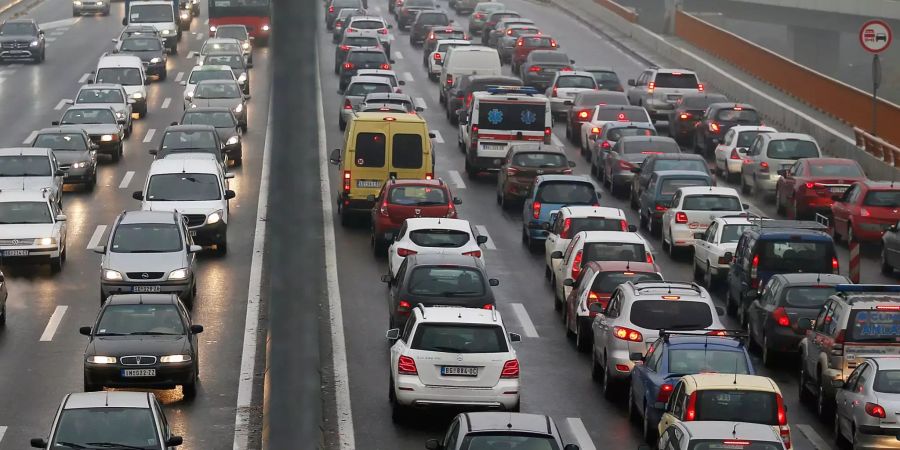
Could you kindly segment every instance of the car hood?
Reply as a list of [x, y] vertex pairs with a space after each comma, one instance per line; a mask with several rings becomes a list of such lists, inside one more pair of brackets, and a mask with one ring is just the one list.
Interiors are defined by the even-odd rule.
[[191, 102], [199, 107], [224, 107], [233, 108], [242, 103], [240, 98], [226, 98], [222, 99], [214, 98], [216, 99], [206, 98], [194, 98]]
[[[52, 237], [54, 234], [53, 224], [0, 224], [0, 239], [26, 239]], [[22, 245], [30, 245], [32, 242], [23, 242]]]
[[140, 93], [145, 95], [145, 87], [142, 85], [123, 85], [123, 87], [126, 92], [129, 96], [133, 95], [135, 93]]
[[238, 132], [234, 128], [230, 127], [220, 127], [215, 129], [220, 141], [223, 143], [227, 142], [228, 139], [234, 136], [238, 136]]
[[179, 211], [182, 215], [193, 214], [202, 214], [206, 215], [224, 208], [223, 200], [213, 200], [209, 201], [147, 201], [143, 202], [142, 209], [152, 211]]
[[9, 176], [5, 177], [0, 177], [0, 191], [5, 190], [39, 190], [42, 188], [49, 188], [53, 186], [55, 180], [50, 176], [34, 176], [16, 177]]
[[114, 109], [114, 111], [123, 113], [127, 112], [127, 105], [122, 103], [79, 103], [76, 105], [83, 106], [96, 107], [101, 108], [110, 107]]
[[116, 134], [120, 131], [118, 125], [114, 124], [71, 124], [77, 126], [78, 126], [85, 130], [88, 134], [92, 136], [108, 134]]
[[110, 252], [106, 255], [104, 267], [121, 272], [133, 272], [154, 271], [165, 272], [167, 275], [170, 271], [189, 266], [188, 265], [183, 251], [168, 253], [122, 253]]
[[154, 58], [162, 58], [162, 53], [159, 51], [124, 51], [119, 53], [121, 55], [131, 55], [136, 56], [140, 58], [142, 62], [148, 62]]
[[160, 356], [186, 353], [188, 347], [186, 336], [97, 336], [90, 342], [86, 354], [109, 356], [116, 356], [145, 355]]
[[71, 164], [77, 162], [83, 161], [87, 161], [91, 159], [90, 153], [86, 151], [60, 150], [56, 150], [53, 152], [58, 162], [63, 165]]
[[37, 39], [37, 37], [32, 35], [2, 35], [0, 38], [0, 42], [5, 42], [26, 41], [33, 41]]

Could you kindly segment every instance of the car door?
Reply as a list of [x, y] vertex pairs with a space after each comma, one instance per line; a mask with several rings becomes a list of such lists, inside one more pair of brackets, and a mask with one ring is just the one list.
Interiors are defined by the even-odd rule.
[[827, 341], [830, 337], [827, 333], [831, 326], [829, 322], [833, 320], [834, 311], [836, 303], [830, 300], [820, 313], [816, 320], [815, 327], [807, 333], [808, 340], [807, 345], [808, 345], [806, 361], [806, 373], [810, 375], [810, 379], [817, 374], [817, 370], [821, 355], [827, 350], [828, 346]]
[[[677, 211], [682, 211], [681, 202], [683, 198], [682, 191], [679, 189], [674, 195], [671, 201], [670, 206], [663, 214], [661, 220], [663, 235], [662, 234], [664, 240], [666, 235], [671, 231], [671, 221], [673, 221]], [[669, 244], [674, 245], [674, 241]]]
[[758, 159], [762, 145], [762, 139], [758, 136], [757, 136], [747, 153], [747, 159], [750, 161], [742, 166], [742, 182], [748, 186], [753, 179], [758, 162]]
[[574, 261], [574, 256], [581, 247], [582, 236], [579, 234], [572, 239], [564, 252], [563, 257], [554, 268], [555, 272], [554, 279], [557, 298], [565, 300], [564, 294], [565, 290], [564, 281], [570, 276], [572, 259]]
[[427, 135], [423, 135], [424, 125], [420, 123], [395, 121], [390, 123], [390, 134], [391, 146], [388, 178], [405, 179], [421, 179], [425, 173], [432, 173], [430, 140]]
[[560, 235], [564, 221], [562, 209], [555, 214], [555, 220], [551, 222], [545, 242], [545, 255], [546, 265], [548, 268], [552, 268], [552, 260], [550, 256], [559, 247]]
[[642, 218], [646, 209], [648, 221], [650, 217], [648, 209], [650, 204], [652, 204], [652, 196], [655, 192], [657, 187], [658, 181], [658, 176], [655, 172], [651, 177], [646, 189], [642, 192], [639, 201], [640, 214]]
[[608, 335], [611, 321], [616, 317], [621, 303], [621, 292], [617, 289], [612, 295], [607, 308], [604, 312], [596, 315], [592, 324], [592, 328], [594, 339], [594, 351], [605, 348], [609, 339]]
[[585, 295], [585, 291], [589, 290], [589, 286], [593, 280], [594, 276], [593, 269], [590, 267], [582, 271], [575, 283], [569, 295], [566, 299], [566, 323], [567, 329], [575, 332], [577, 324], [577, 310], [582, 303], [582, 299]]
[[55, 202], [50, 202], [51, 214], [53, 215], [52, 220], [53, 220], [54, 228], [58, 231], [59, 241], [59, 245], [60, 249], [65, 249], [67, 241], [67, 221], [63, 221], [57, 220], [57, 215], [64, 214]]
[[504, 191], [507, 180], [507, 171], [512, 165], [513, 151], [514, 150], [510, 149], [507, 154], [497, 174], [497, 189], [498, 195], [502, 195]]
[[894, 226], [894, 230], [886, 230], [883, 236], [884, 238], [884, 248], [889, 264], [893, 267], [898, 267], [900, 264], [900, 235], [900, 220]]
[[773, 278], [767, 283], [758, 297], [752, 301], [748, 307], [749, 329], [751, 336], [757, 344], [762, 344], [766, 318], [770, 315], [774, 308], [776, 296], [780, 290], [781, 283], [779, 279]]
[[719, 226], [719, 222], [713, 222], [706, 230], [703, 234], [703, 239], [695, 239], [694, 244], [694, 257], [696, 266], [701, 268], [705, 271], [709, 260], [710, 244], [715, 238]]
[[401, 262], [396, 275], [392, 280], [392, 282], [389, 287], [388, 294], [388, 306], [390, 314], [393, 315], [396, 310], [397, 306], [400, 287], [404, 280], [407, 266], [408, 266], [407, 260], [404, 258], [403, 262]]
[[664, 350], [664, 344], [661, 338], [659, 339], [649, 347], [642, 364], [635, 364], [633, 370], [631, 380], [632, 386], [631, 386], [633, 398], [635, 405], [640, 405], [639, 407], [643, 414], [648, 413], [644, 410], [644, 406], [653, 406], [646, 401], [649, 394], [648, 389], [655, 382], [654, 378], [658, 378], [658, 365], [660, 361], [660, 357]]
[[798, 160], [788, 169], [786, 174], [782, 176], [778, 183], [780, 186], [780, 194], [785, 201], [791, 202], [796, 198], [796, 186], [798, 181], [797, 178], [804, 176], [804, 167], [802, 161]]
[[684, 408], [683, 404], [685, 397], [685, 383], [680, 380], [674, 389], [672, 394], [661, 417], [658, 427], [659, 430], [664, 430], [674, 423], [681, 420], [681, 415]]
[[747, 248], [751, 239], [746, 235], [742, 235], [739, 239], [727, 276], [728, 283], [727, 284], [728, 294], [734, 298], [739, 300], [739, 295], [741, 291], [741, 286], [746, 259], [745, 255], [748, 251]]
[[401, 328], [400, 334], [396, 342], [391, 346], [390, 353], [391, 369], [390, 373], [392, 378], [394, 376], [400, 355], [404, 353], [408, 347], [414, 330], [416, 325], [417, 319], [415, 313], [411, 313], [407, 321]]
[[835, 412], [837, 421], [841, 431], [852, 430], [852, 425], [856, 419], [855, 414], [858, 410], [863, 409], [859, 407], [860, 394], [865, 385], [858, 383], [863, 372], [867, 370], [869, 364], [864, 362], [853, 371], [847, 379], [843, 387], [837, 390], [835, 399], [836, 403], [836, 408]]

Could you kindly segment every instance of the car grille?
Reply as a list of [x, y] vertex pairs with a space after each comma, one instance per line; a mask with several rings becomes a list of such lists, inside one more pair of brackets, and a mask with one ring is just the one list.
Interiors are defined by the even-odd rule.
[[67, 170], [71, 168], [71, 164], [60, 164], [59, 167], [62, 170]]
[[130, 279], [141, 280], [161, 279], [164, 276], [164, 272], [127, 272], [126, 274]]
[[206, 216], [202, 214], [187, 214], [183, 216], [186, 218], [187, 224], [190, 227], [194, 227], [199, 226], [205, 224]]
[[2, 49], [28, 49], [30, 45], [30, 42], [15, 41], [17, 42], [2, 42]]
[[12, 246], [27, 245], [31, 245], [34, 241], [34, 239], [21, 238], [23, 239], [0, 239], [0, 246]]
[[137, 355], [133, 356], [124, 356], [120, 358], [121, 365], [132, 366], [143, 366], [156, 364], [157, 360], [157, 356], [145, 355]]

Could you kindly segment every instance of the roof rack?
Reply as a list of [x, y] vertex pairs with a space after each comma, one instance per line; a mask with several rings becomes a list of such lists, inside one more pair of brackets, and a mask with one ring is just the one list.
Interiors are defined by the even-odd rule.
[[766, 218], [759, 216], [754, 216], [755, 223], [753, 224], [760, 228], [781, 228], [807, 230], [818, 231], [827, 231], [828, 227], [816, 221], [792, 220], [775, 220]]
[[520, 94], [532, 96], [541, 93], [536, 89], [529, 86], [498, 86], [496, 87], [489, 87], [486, 91], [491, 94]]
[[693, 290], [699, 294], [702, 294], [703, 288], [696, 283], [692, 282], [670, 281], [641, 281], [643, 282], [631, 283], [635, 288], [639, 292], [646, 289], [669, 289], [673, 288]]

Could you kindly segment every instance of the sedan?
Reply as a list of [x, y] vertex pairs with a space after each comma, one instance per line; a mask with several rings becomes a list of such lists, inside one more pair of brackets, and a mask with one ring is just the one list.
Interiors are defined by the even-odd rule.
[[129, 97], [126, 91], [121, 85], [113, 84], [89, 84], [81, 87], [78, 92], [74, 101], [67, 100], [65, 104], [74, 105], [109, 106], [114, 109], [117, 121], [124, 126], [124, 138], [130, 137], [133, 127], [133, 110], [132, 105], [135, 101]]
[[852, 372], [844, 384], [838, 381], [834, 383], [841, 385], [836, 394], [836, 408], [834, 429], [838, 446], [849, 443], [853, 448], [896, 449], [900, 448], [900, 442], [896, 437], [900, 431], [894, 418], [900, 413], [900, 360], [893, 358], [872, 358], [865, 361]]
[[89, 135], [92, 142], [96, 144], [98, 153], [109, 155], [115, 163], [123, 156], [124, 148], [124, 127], [118, 122], [114, 109], [108, 106], [97, 107], [84, 105], [80, 106], [76, 105], [69, 108], [63, 115], [59, 121], [53, 121], [52, 126], [73, 125], [83, 128]]
[[32, 147], [50, 148], [56, 158], [60, 169], [64, 171], [64, 184], [74, 184], [79, 183], [83, 185], [85, 189], [91, 191], [95, 188], [97, 179], [97, 145], [91, 142], [89, 135], [83, 128], [74, 126], [65, 126], [53, 128], [40, 129], [32, 142]]
[[249, 97], [242, 93], [238, 82], [225, 80], [209, 80], [198, 83], [190, 100], [191, 108], [204, 107], [227, 107], [233, 112], [237, 120], [242, 133], [246, 133], [248, 121], [247, 114], [247, 101]]
[[242, 89], [242, 92], [246, 95], [250, 95], [250, 77], [249, 66], [246, 62], [245, 58], [240, 54], [233, 52], [214, 52], [206, 55], [200, 65], [221, 65], [230, 67]]
[[228, 160], [233, 161], [235, 166], [240, 166], [242, 163], [242, 151], [241, 128], [231, 109], [224, 107], [203, 107], [201, 108], [195, 108], [185, 111], [181, 119], [180, 124], [185, 125], [208, 125], [214, 127], [218, 136], [220, 143], [224, 143], [224, 150]]
[[860, 165], [854, 160], [838, 158], [806, 158], [797, 160], [789, 169], [782, 169], [777, 171], [781, 177], [776, 184], [775, 200], [777, 212], [782, 214], [787, 213], [788, 217], [795, 219], [812, 218], [818, 213], [826, 214], [831, 212], [834, 196], [844, 194], [853, 182], [865, 180], [866, 176]]
[[159, 81], [164, 81], [167, 77], [167, 58], [166, 51], [162, 41], [158, 38], [151, 36], [134, 36], [118, 41], [114, 51], [116, 53], [133, 55], [139, 57], [144, 66], [145, 73], [149, 76], [154, 75], [158, 77]]

